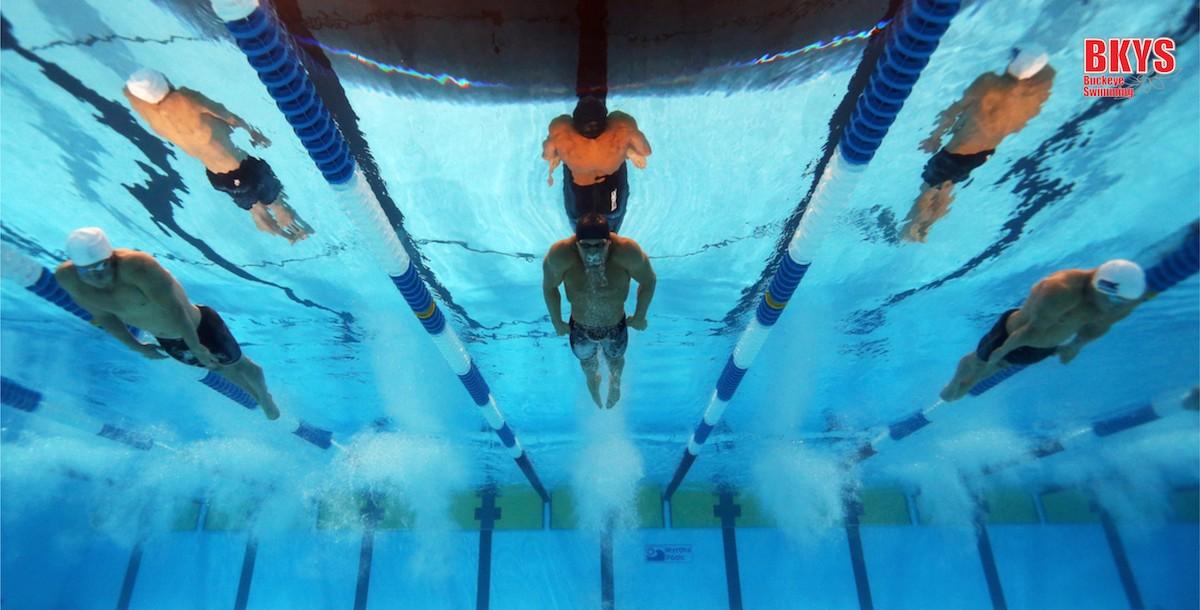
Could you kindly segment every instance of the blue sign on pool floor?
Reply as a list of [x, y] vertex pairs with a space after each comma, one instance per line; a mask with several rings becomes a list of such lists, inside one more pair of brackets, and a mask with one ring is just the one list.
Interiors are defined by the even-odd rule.
[[692, 559], [692, 545], [645, 545], [645, 556], [646, 562], [663, 563], [677, 563], [690, 562]]

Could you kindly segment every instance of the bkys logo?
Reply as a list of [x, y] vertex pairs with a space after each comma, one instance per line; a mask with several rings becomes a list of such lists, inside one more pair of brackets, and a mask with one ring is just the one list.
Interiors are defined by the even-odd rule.
[[1133, 96], [1136, 88], [1149, 82], [1149, 75], [1169, 75], [1176, 69], [1175, 42], [1172, 38], [1084, 38], [1084, 81], [1083, 93], [1085, 97], [1114, 97], [1127, 98]]

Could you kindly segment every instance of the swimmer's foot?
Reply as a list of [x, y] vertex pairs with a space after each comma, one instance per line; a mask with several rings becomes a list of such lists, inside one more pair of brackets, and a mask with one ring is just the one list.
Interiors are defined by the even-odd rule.
[[940, 396], [941, 400], [948, 402], [952, 402], [961, 398], [966, 393], [962, 391], [960, 384], [953, 383], [948, 385], [941, 391]]
[[610, 380], [607, 402], [607, 408], [611, 409], [619, 402], [621, 394], [620, 383], [621, 382], [617, 379]]
[[271, 395], [268, 393], [264, 396], [265, 400], [258, 400], [260, 407], [266, 416], [268, 420], [277, 420], [280, 416], [280, 412]]
[[589, 387], [589, 391], [593, 400], [598, 408], [603, 408], [603, 402], [600, 393], [598, 385]]

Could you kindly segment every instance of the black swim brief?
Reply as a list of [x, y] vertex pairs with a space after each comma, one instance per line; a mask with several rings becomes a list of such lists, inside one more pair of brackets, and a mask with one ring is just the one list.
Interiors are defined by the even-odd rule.
[[995, 151], [989, 150], [971, 154], [957, 154], [948, 152], [944, 147], [930, 159], [923, 170], [922, 178], [927, 185], [938, 186], [947, 181], [958, 183], [965, 181], [973, 170], [985, 163]]
[[255, 203], [270, 204], [278, 199], [282, 190], [282, 185], [270, 166], [260, 158], [247, 157], [235, 171], [218, 174], [208, 171], [207, 175], [212, 186], [217, 190], [229, 194], [237, 206], [249, 212]]
[[[1008, 319], [1018, 309], [1011, 309], [1000, 316], [999, 320], [987, 334], [982, 338], [977, 347], [976, 356], [982, 361], [987, 362], [994, 351], [1006, 341], [1009, 335], [1006, 324]], [[1039, 362], [1057, 353], [1057, 348], [1046, 348], [1023, 346], [1009, 352], [1003, 359], [1010, 364], [1019, 365], [1027, 365]]]
[[[197, 333], [201, 344], [209, 350], [222, 366], [228, 366], [236, 363], [243, 357], [240, 346], [216, 311], [204, 305], [197, 305], [201, 315]], [[159, 344], [172, 358], [191, 366], [203, 367], [183, 339], [169, 339], [156, 337]]]
[[592, 185], [579, 185], [574, 183], [573, 174], [564, 162], [562, 175], [564, 203], [566, 213], [573, 228], [580, 217], [588, 213], [595, 212], [606, 215], [611, 232], [618, 232], [624, 216], [629, 193], [627, 163], [623, 163], [616, 171]]
[[606, 327], [587, 327], [577, 324], [572, 318], [569, 323], [570, 329], [570, 345], [575, 356], [581, 360], [589, 360], [595, 357], [597, 351], [597, 347], [601, 347], [608, 359], [614, 359], [622, 357], [625, 353], [628, 341], [628, 332], [626, 320], [623, 316], [621, 321], [615, 325]]

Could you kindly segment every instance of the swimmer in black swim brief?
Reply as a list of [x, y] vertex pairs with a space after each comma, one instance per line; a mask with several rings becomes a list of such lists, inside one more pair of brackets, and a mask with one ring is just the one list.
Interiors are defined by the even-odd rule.
[[[981, 361], [988, 362], [993, 351], [1000, 347], [1008, 339], [1007, 322], [1009, 317], [1019, 310], [1014, 308], [1002, 314], [991, 330], [982, 338], [977, 347], [976, 354]], [[1017, 365], [1030, 365], [1041, 361], [1057, 353], [1057, 348], [1046, 348], [1027, 346], [1023, 346], [1009, 352], [1003, 359], [1007, 363]]]
[[[1015, 49], [1003, 74], [985, 73], [976, 78], [958, 99], [939, 114], [933, 132], [917, 146], [922, 151], [935, 154], [926, 164], [922, 173], [923, 186], [904, 223], [898, 230], [900, 240], [925, 243], [932, 225], [947, 214], [953, 201], [955, 185], [965, 182], [973, 171], [985, 163], [1005, 138], [1020, 131], [1038, 114], [1049, 96], [1055, 72], [1048, 64], [1049, 54], [1034, 45], [1024, 45]], [[944, 148], [940, 140], [947, 132], [953, 135]]]
[[625, 214], [629, 191], [627, 164], [623, 164], [613, 173], [604, 177], [602, 181], [587, 186], [575, 184], [570, 168], [563, 164], [563, 187], [564, 209], [573, 227], [583, 215], [593, 212], [603, 215], [607, 218], [611, 232], [618, 233]]
[[[218, 313], [210, 307], [197, 304], [201, 316], [197, 331], [197, 335], [202, 345], [207, 348], [221, 366], [229, 366], [237, 363], [242, 357], [242, 352], [238, 343]], [[187, 365], [199, 367], [204, 367], [190, 350], [183, 339], [154, 337], [169, 356]]]
[[619, 323], [613, 326], [603, 327], [586, 327], [579, 324], [572, 318], [569, 322], [570, 331], [569, 340], [572, 351], [579, 360], [584, 361], [591, 360], [597, 357], [598, 348], [603, 350], [605, 357], [610, 361], [623, 357], [628, 343], [628, 330], [626, 320], [624, 316]]

